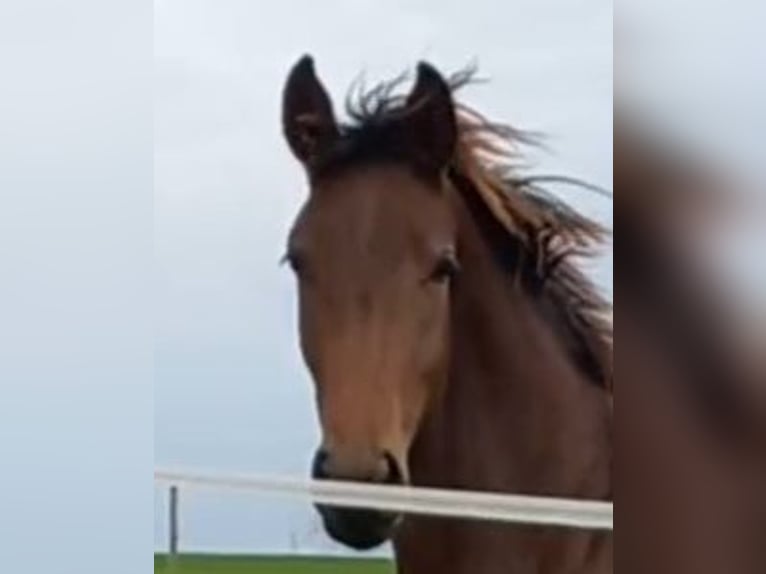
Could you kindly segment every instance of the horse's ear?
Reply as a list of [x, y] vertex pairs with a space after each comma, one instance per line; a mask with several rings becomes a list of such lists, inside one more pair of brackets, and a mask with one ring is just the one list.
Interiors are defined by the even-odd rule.
[[315, 74], [313, 59], [305, 54], [293, 67], [288, 76], [283, 95], [283, 103], [282, 118], [284, 135], [294, 155], [305, 165], [309, 166], [326, 145], [330, 145], [339, 134], [339, 130], [334, 115], [330, 98]]
[[426, 167], [437, 170], [443, 169], [452, 159], [457, 142], [457, 122], [455, 108], [449, 84], [433, 66], [421, 61], [417, 68], [416, 82], [406, 102], [406, 137], [418, 159], [426, 163]]

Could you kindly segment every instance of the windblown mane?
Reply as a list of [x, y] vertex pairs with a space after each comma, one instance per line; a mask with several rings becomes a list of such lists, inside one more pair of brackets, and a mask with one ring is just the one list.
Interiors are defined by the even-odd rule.
[[[590, 186], [568, 178], [519, 177], [517, 165], [520, 146], [536, 142], [534, 136], [507, 126], [495, 124], [464, 105], [458, 104], [458, 146], [449, 171], [453, 185], [476, 196], [503, 231], [493, 247], [499, 250], [514, 249], [521, 254], [522, 261], [515, 266], [525, 285], [533, 290], [578, 363], [596, 384], [611, 391], [613, 376], [613, 343], [612, 306], [598, 291], [595, 285], [576, 265], [575, 258], [592, 258], [610, 234], [597, 223], [585, 217], [541, 187], [545, 181], [556, 180]], [[388, 127], [406, 115], [404, 97], [395, 92], [405, 78], [401, 77], [366, 90], [360, 83], [349, 92], [345, 107], [352, 122], [343, 126], [341, 143], [326, 160], [328, 164], [344, 163], [369, 157], [397, 159], [402, 152], [392, 139]], [[475, 69], [468, 69], [452, 76], [450, 82], [453, 93], [473, 81]]]

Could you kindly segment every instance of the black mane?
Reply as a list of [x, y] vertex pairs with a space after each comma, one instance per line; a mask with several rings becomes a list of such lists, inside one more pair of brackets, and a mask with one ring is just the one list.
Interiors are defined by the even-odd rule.
[[[596, 385], [611, 389], [613, 374], [613, 357], [612, 306], [576, 264], [574, 258], [590, 258], [609, 235], [607, 231], [546, 191], [542, 184], [552, 181], [574, 184], [590, 189], [595, 188], [578, 180], [564, 177], [521, 177], [518, 173], [519, 147], [539, 144], [539, 135], [491, 122], [464, 105], [457, 104], [460, 144], [448, 171], [452, 185], [467, 197], [476, 217], [481, 217], [490, 244], [496, 251], [499, 259], [510, 271], [522, 274], [522, 282], [540, 302], [543, 313], [560, 334], [575, 361]], [[413, 159], [401, 145], [400, 129], [407, 117], [406, 98], [397, 91], [407, 78], [402, 74], [391, 81], [378, 84], [367, 90], [360, 81], [349, 91], [345, 108], [350, 121], [340, 125], [340, 137], [317, 161], [314, 168], [320, 174], [364, 163], [396, 162], [412, 165]], [[451, 76], [449, 81], [453, 94], [463, 87], [476, 81], [476, 68], [468, 68]], [[506, 214], [493, 213], [487, 203], [487, 193], [501, 194]]]

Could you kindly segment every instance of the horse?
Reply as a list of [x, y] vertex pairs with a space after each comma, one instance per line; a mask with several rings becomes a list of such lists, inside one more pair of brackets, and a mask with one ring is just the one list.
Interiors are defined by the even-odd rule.
[[766, 572], [766, 406], [762, 400], [763, 372], [750, 367], [755, 364], [737, 349], [737, 327], [731, 323], [724, 296], [699, 256], [700, 239], [721, 217], [726, 179], [635, 121], [618, 121], [615, 133], [615, 192], [618, 199], [623, 259], [621, 296], [623, 313], [621, 396], [623, 406], [615, 479], [621, 486], [621, 527], [626, 545], [618, 554], [621, 572], [666, 574], [756, 574]]
[[[289, 233], [285, 258], [297, 277], [300, 349], [314, 385], [322, 438], [311, 465], [313, 478], [605, 500], [612, 498], [612, 346], [611, 307], [578, 266], [578, 258], [591, 256], [608, 237], [608, 231], [542, 189], [540, 182], [519, 176], [513, 165], [526, 134], [493, 123], [455, 99], [455, 91], [470, 80], [465, 73], [446, 78], [433, 65], [420, 61], [412, 89], [406, 95], [397, 93], [400, 82], [389, 82], [348, 96], [348, 122], [341, 122], [308, 54], [291, 67], [283, 92], [282, 127], [287, 144], [305, 171], [309, 194]], [[353, 549], [370, 549], [391, 539], [399, 574], [611, 573], [613, 540], [611, 532], [470, 522], [321, 506], [317, 506], [328, 535]]]

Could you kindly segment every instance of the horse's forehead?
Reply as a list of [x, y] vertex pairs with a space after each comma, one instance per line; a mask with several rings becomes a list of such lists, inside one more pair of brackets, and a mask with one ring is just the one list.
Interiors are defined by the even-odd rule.
[[448, 207], [438, 191], [403, 168], [372, 167], [353, 171], [320, 183], [312, 192], [314, 196], [310, 202], [309, 211], [310, 225], [322, 234], [350, 234], [361, 240], [389, 236], [392, 242], [408, 239], [415, 240], [440, 233], [448, 222]]

